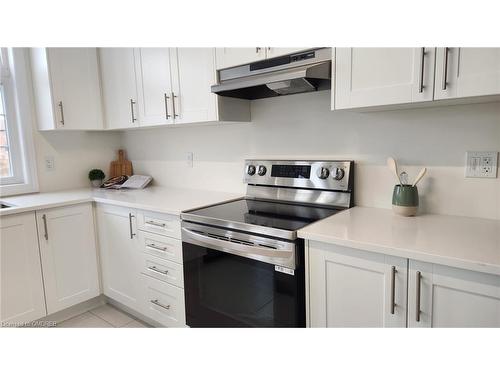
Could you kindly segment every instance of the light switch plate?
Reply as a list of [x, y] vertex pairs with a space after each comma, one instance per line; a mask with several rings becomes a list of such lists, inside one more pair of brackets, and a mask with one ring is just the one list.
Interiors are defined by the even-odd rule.
[[55, 169], [55, 163], [54, 156], [52, 155], [48, 155], [46, 156], [45, 157], [45, 170], [47, 171], [51, 171]]
[[194, 160], [193, 152], [188, 152], [187, 155], [187, 165], [189, 168], [193, 168], [193, 158]]
[[465, 177], [476, 178], [497, 178], [497, 170], [498, 152], [493, 151], [491, 152], [484, 152], [470, 151], [466, 153], [466, 162]]

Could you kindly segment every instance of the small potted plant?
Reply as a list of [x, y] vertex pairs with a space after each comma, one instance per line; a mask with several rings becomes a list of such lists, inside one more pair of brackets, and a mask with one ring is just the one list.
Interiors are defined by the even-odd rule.
[[88, 177], [93, 187], [99, 187], [102, 183], [102, 182], [105, 177], [105, 175], [103, 171], [99, 169], [92, 169], [89, 173]]

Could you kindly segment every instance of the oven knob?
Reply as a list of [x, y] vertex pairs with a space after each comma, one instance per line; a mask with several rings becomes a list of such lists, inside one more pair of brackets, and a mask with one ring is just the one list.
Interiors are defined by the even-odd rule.
[[251, 176], [255, 174], [256, 170], [256, 167], [253, 165], [248, 165], [247, 170], [247, 174]]
[[335, 168], [332, 170], [333, 178], [336, 180], [342, 180], [345, 174], [344, 170], [341, 168]]
[[328, 178], [329, 174], [330, 174], [329, 169], [325, 167], [322, 167], [317, 170], [317, 177], [323, 180], [327, 178]]
[[260, 176], [264, 176], [266, 174], [267, 170], [267, 168], [265, 166], [261, 165], [258, 168], [258, 175]]

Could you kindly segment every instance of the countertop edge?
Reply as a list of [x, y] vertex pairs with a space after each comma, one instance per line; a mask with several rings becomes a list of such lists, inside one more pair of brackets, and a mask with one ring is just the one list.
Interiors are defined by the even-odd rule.
[[463, 260], [464, 259], [445, 257], [428, 253], [423, 250], [421, 251], [409, 249], [396, 248], [372, 243], [367, 243], [351, 240], [342, 239], [329, 236], [324, 236], [316, 234], [311, 234], [303, 230], [298, 230], [298, 237], [305, 240], [337, 245], [370, 252], [411, 259], [413, 260], [443, 265], [463, 269], [496, 275], [500, 276], [500, 265]]

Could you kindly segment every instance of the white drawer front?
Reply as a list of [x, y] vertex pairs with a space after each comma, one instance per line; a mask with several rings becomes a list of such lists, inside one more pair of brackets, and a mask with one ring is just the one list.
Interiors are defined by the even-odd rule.
[[184, 286], [183, 275], [183, 266], [180, 264], [165, 260], [146, 254], [142, 254], [142, 268], [141, 272], [146, 275], [150, 276], [159, 280], [170, 283], [181, 288], [185, 287]]
[[179, 216], [158, 213], [143, 211], [138, 211], [137, 217], [138, 229], [166, 236], [169, 236], [181, 240], [181, 224]]
[[138, 231], [138, 236], [141, 252], [161, 258], [179, 263], [182, 263], [182, 242], [179, 240], [142, 231]]
[[185, 313], [184, 290], [180, 288], [155, 279], [145, 275], [141, 275], [144, 284], [145, 294], [144, 309], [143, 313], [148, 317], [167, 327], [185, 327]]

